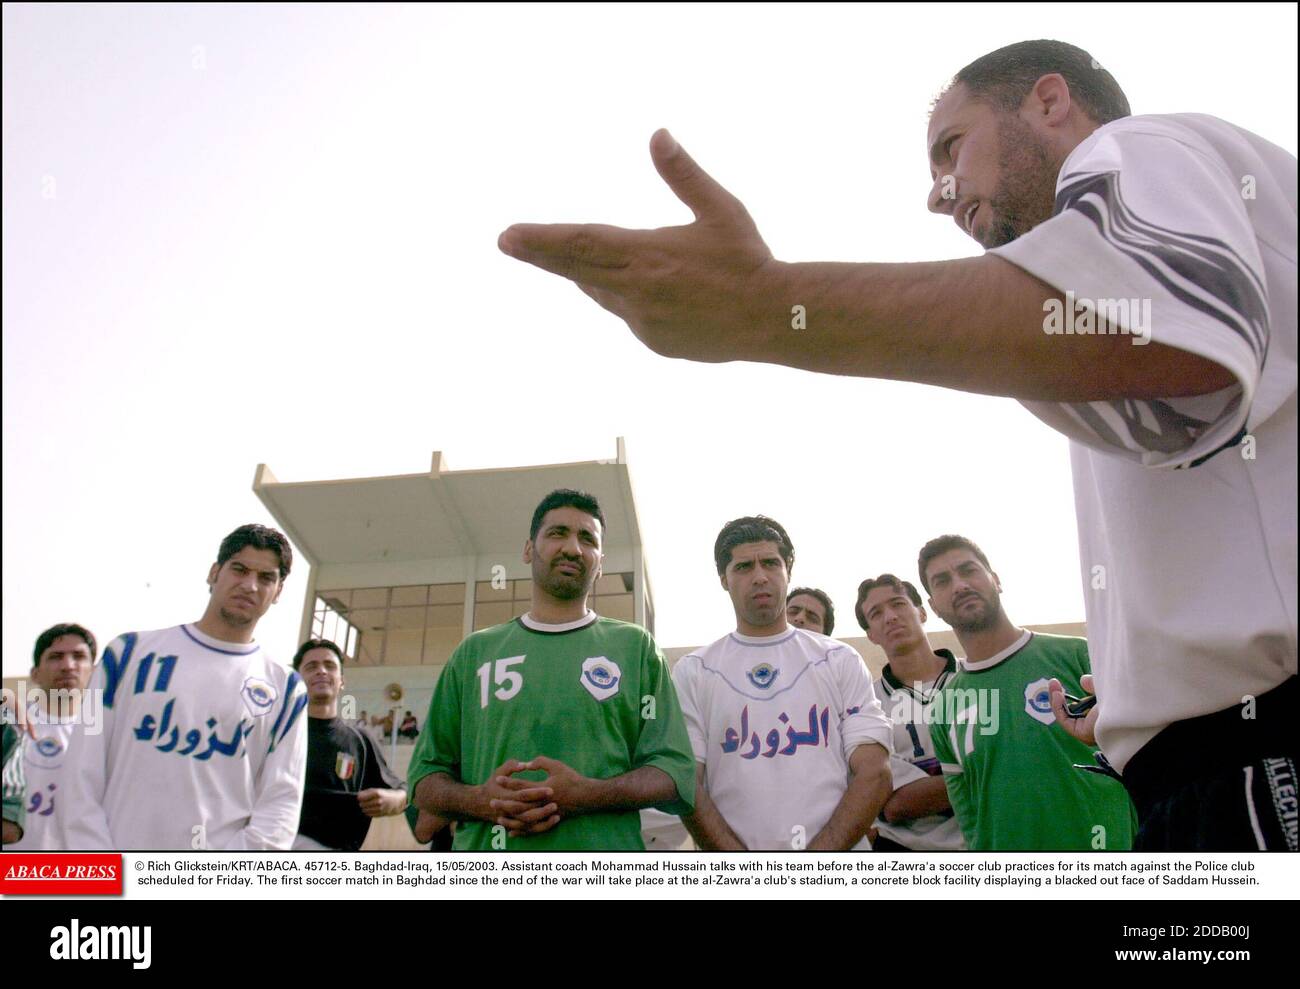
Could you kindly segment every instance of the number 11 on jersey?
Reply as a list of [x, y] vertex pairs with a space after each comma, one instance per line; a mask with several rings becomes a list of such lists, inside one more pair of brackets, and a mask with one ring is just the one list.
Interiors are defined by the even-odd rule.
[[[498, 686], [494, 693], [499, 700], [508, 701], [518, 693], [523, 683], [522, 673], [510, 670], [511, 666], [521, 663], [525, 660], [525, 655], [496, 660], [493, 680]], [[487, 708], [489, 701], [489, 671], [494, 664], [487, 662], [475, 670], [480, 682], [480, 694], [481, 708]]]

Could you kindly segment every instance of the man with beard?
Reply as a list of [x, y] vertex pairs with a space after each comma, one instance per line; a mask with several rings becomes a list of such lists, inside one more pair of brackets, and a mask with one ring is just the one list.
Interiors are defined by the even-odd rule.
[[[587, 225], [515, 225], [498, 239], [503, 252], [573, 280], [659, 354], [705, 361], [757, 360], [823, 372], [913, 381], [1020, 399], [1032, 413], [1071, 438], [1081, 565], [1100, 705], [1095, 735], [1140, 807], [1143, 850], [1296, 849], [1296, 829], [1285, 808], [1299, 753], [1289, 718], [1297, 705], [1296, 340], [1297, 160], [1282, 149], [1230, 123], [1200, 114], [1134, 116], [1115, 78], [1085, 51], [1060, 41], [1013, 43], [962, 68], [933, 108], [926, 139], [931, 182], [928, 203], [988, 250], [980, 257], [915, 264], [782, 263], [774, 259], [743, 205], [710, 177], [662, 130], [651, 139], [651, 155], [662, 177], [695, 215], [694, 223], [649, 231]], [[790, 332], [794, 306], [806, 315], [806, 328]], [[1170, 575], [1193, 575], [1171, 592]]]
[[594, 497], [562, 488], [546, 496], [534, 512], [522, 559], [532, 568], [531, 610], [513, 621], [474, 633], [458, 646], [439, 679], [408, 772], [412, 801], [421, 811], [459, 821], [454, 840], [455, 850], [552, 850], [623, 851], [643, 849], [639, 809], [652, 806], [677, 816], [691, 812], [694, 784], [690, 745], [667, 665], [649, 633], [640, 626], [597, 616], [586, 604], [601, 568], [605, 519]]
[[854, 649], [819, 634], [788, 625], [785, 595], [795, 555], [787, 532], [772, 519], [757, 515], [727, 522], [715, 540], [714, 558], [721, 585], [731, 596], [737, 629], [710, 645], [683, 657], [673, 670], [697, 763], [696, 811], [682, 820], [702, 850], [789, 850], [836, 851], [870, 847], [864, 838], [892, 791], [890, 766], [892, 727], [876, 700], [866, 665]]
[[35, 644], [31, 679], [39, 689], [28, 703], [25, 722], [32, 727], [24, 737], [23, 763], [27, 786], [27, 824], [22, 840], [11, 847], [15, 851], [54, 850], [60, 848], [61, 837], [55, 814], [63, 798], [59, 792], [68, 746], [80, 713], [84, 690], [88, 687], [93, 671], [97, 648], [95, 637], [88, 629], [73, 623], [63, 623], [48, 628], [39, 635]]
[[930, 541], [920, 551], [918, 569], [933, 611], [952, 627], [966, 655], [958, 672], [931, 703], [931, 738], [944, 775], [950, 801], [971, 851], [1130, 850], [1133, 833], [1132, 807], [1119, 781], [1075, 766], [1092, 766], [1094, 751], [1056, 724], [1049, 697], [1049, 684], [1054, 678], [1074, 693], [1082, 693], [1080, 679], [1090, 671], [1086, 639], [1028, 632], [1012, 624], [1000, 605], [1001, 582], [978, 546], [960, 535], [944, 535]]
[[258, 621], [280, 597], [293, 560], [287, 537], [275, 529], [251, 523], [237, 528], [223, 540], [207, 577], [210, 598], [199, 621], [155, 631], [125, 633], [106, 646], [90, 688], [102, 695], [101, 725], [77, 724], [69, 745], [58, 820], [66, 849], [246, 850], [290, 848], [298, 828], [306, 753], [306, 731], [302, 712], [309, 703], [298, 674], [272, 659], [253, 637]]
[[402, 814], [408, 803], [400, 778], [389, 769], [380, 749], [368, 736], [338, 716], [339, 700], [344, 686], [343, 653], [334, 641], [310, 638], [300, 646], [290, 665], [302, 678], [309, 699], [307, 727], [308, 745], [303, 804], [294, 850], [316, 851], [359, 851], [367, 836], [372, 818]]

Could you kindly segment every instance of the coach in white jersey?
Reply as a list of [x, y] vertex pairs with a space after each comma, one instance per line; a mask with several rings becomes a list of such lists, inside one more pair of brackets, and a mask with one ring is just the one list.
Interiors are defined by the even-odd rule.
[[875, 851], [952, 851], [966, 849], [960, 826], [950, 802], [940, 763], [932, 742], [927, 710], [957, 669], [956, 659], [950, 650], [932, 648], [922, 626], [927, 618], [915, 585], [888, 572], [860, 583], [854, 612], [869, 640], [883, 650], [888, 660], [874, 686], [884, 709], [894, 725], [894, 752], [918, 771], [907, 776], [894, 772], [894, 792], [885, 806], [877, 826], [880, 837], [872, 844]]
[[[1280, 726], [1295, 703], [1297, 662], [1296, 413], [1296, 158], [1267, 141], [1219, 119], [1192, 114], [1135, 117], [1113, 76], [1084, 50], [1057, 41], [1027, 41], [991, 52], [962, 69], [934, 107], [927, 134], [931, 211], [946, 214], [989, 251], [980, 257], [916, 264], [788, 264], [775, 260], [745, 209], [661, 130], [650, 147], [660, 175], [695, 214], [695, 223], [646, 231], [586, 225], [515, 225], [498, 239], [502, 251], [573, 280], [660, 354], [706, 361], [761, 361], [825, 372], [915, 381], [1014, 398], [1071, 439], [1089, 637], [1100, 704], [1097, 738], [1130, 789], [1142, 820], [1138, 849], [1296, 848], [1297, 820], [1286, 789], [1294, 785], [1297, 741]], [[816, 346], [788, 328], [792, 304], [816, 315]], [[1183, 835], [1169, 821], [1189, 816], [1221, 822]], [[1185, 746], [1211, 730], [1216, 744]]]
[[91, 688], [103, 692], [102, 729], [93, 733], [80, 724], [74, 733], [65, 770], [67, 785], [58, 817], [68, 849], [242, 850], [291, 848], [298, 827], [306, 757], [305, 709], [308, 699], [297, 674], [271, 659], [252, 637], [258, 621], [278, 599], [292, 563], [292, 550], [283, 534], [263, 525], [243, 525], [224, 539], [207, 578], [211, 598], [200, 621], [157, 631], [123, 634], [106, 647]]
[[714, 544], [715, 562], [723, 588], [730, 592], [737, 629], [705, 648], [682, 657], [672, 672], [697, 764], [696, 808], [683, 822], [703, 850], [843, 850], [869, 846], [863, 838], [892, 791], [889, 759], [893, 729], [875, 697], [866, 665], [854, 649], [823, 635], [789, 626], [786, 616], [786, 592], [795, 550], [784, 529], [771, 519], [756, 515], [726, 523]]
[[15, 851], [58, 850], [61, 846], [61, 836], [55, 815], [62, 798], [63, 765], [75, 725], [82, 714], [81, 702], [92, 675], [97, 649], [95, 636], [87, 629], [72, 622], [53, 626], [40, 633], [36, 641], [30, 678], [35, 687], [26, 709], [26, 720], [31, 729], [22, 735], [24, 745], [23, 760], [26, 779], [26, 826], [22, 840], [8, 847]]

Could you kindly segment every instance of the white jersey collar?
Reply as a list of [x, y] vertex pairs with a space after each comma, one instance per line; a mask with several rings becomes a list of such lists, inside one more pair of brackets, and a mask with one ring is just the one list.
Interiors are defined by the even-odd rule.
[[973, 663], [964, 659], [959, 660], [962, 670], [970, 672], [977, 672], [987, 670], [1003, 662], [1024, 647], [1032, 637], [1032, 631], [1025, 630], [1021, 636], [1009, 646], [988, 659]]
[[248, 655], [257, 651], [260, 647], [256, 641], [245, 643], [237, 643], [219, 639], [202, 632], [193, 624], [185, 624], [180, 627], [184, 633], [201, 645], [219, 652], [238, 655]]
[[791, 639], [800, 630], [792, 626], [784, 634], [769, 636], [753, 636], [741, 634], [737, 631], [732, 631], [729, 636], [737, 642], [748, 645], [763, 646], [769, 646], [781, 644]]
[[567, 623], [553, 624], [548, 624], [536, 621], [527, 613], [519, 617], [520, 623], [530, 630], [548, 633], [566, 632], [585, 627], [595, 622], [599, 616], [594, 612], [589, 610], [582, 618]]

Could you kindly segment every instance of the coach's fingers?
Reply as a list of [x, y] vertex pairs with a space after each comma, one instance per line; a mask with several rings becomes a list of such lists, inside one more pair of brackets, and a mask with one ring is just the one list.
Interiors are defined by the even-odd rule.
[[748, 214], [740, 200], [707, 174], [676, 141], [666, 129], [659, 129], [651, 138], [650, 148], [652, 160], [659, 174], [678, 198], [691, 209], [697, 220], [734, 217], [739, 214], [748, 218]]
[[1081, 686], [1083, 690], [1089, 694], [1095, 694], [1094, 678], [1092, 674], [1084, 674], [1081, 678]]
[[1049, 680], [1049, 702], [1056, 721], [1068, 730], [1072, 727], [1071, 723], [1073, 719], [1070, 719], [1065, 710], [1065, 693], [1062, 683], [1057, 679], [1053, 678]]
[[498, 247], [503, 253], [569, 279], [600, 287], [608, 287], [616, 283], [618, 274], [628, 266], [640, 243], [644, 233], [606, 225], [586, 224], [514, 224], [499, 236]]

